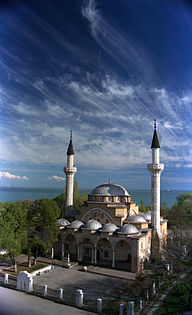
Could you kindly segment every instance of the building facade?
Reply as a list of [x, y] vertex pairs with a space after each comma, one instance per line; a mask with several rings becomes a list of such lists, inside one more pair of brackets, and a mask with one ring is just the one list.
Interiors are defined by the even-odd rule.
[[[86, 264], [91, 264], [121, 269], [133, 272], [140, 271], [144, 266], [145, 261], [151, 260], [151, 251], [154, 246], [159, 253], [161, 249], [155, 240], [154, 235], [158, 234], [158, 241], [160, 238], [162, 244], [166, 245], [167, 235], [167, 221], [160, 216], [160, 183], [160, 175], [157, 180], [153, 178], [160, 174], [160, 165], [162, 170], [162, 164], [159, 164], [159, 148], [152, 148], [152, 162], [148, 168], [152, 175], [152, 210], [144, 213], [140, 213], [138, 205], [131, 200], [131, 197], [127, 190], [121, 186], [110, 182], [99, 185], [88, 196], [88, 200], [81, 205], [77, 211], [67, 212], [66, 218], [58, 220], [60, 227], [59, 241], [55, 245], [55, 255], [59, 258], [63, 259], [69, 255], [71, 260]], [[71, 138], [68, 150], [74, 157], [74, 152]], [[152, 144], [153, 147], [154, 137], [158, 141], [155, 124], [154, 134]], [[70, 185], [73, 184], [71, 180]], [[66, 190], [69, 190], [67, 186]]]

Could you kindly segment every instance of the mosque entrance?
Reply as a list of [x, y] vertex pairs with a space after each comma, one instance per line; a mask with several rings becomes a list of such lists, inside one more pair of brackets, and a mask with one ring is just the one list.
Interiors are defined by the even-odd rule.
[[100, 240], [97, 245], [97, 263], [100, 265], [107, 266], [111, 267], [112, 265], [112, 251], [110, 242], [106, 239], [104, 238]]
[[85, 238], [83, 241], [83, 249], [82, 253], [83, 255], [82, 259], [84, 263], [89, 264], [93, 262], [93, 245], [90, 239], [89, 238]]
[[115, 251], [115, 255], [116, 259], [115, 264], [116, 268], [120, 269], [125, 270], [131, 271], [131, 258], [132, 260], [131, 252], [131, 248], [129, 244], [125, 241], [123, 239], [116, 244]]
[[100, 251], [101, 250], [97, 249], [97, 260], [98, 264], [100, 260]]
[[64, 248], [65, 256], [70, 255], [70, 259], [73, 261], [76, 261], [77, 259], [77, 243], [75, 238], [74, 235], [70, 234], [65, 238], [64, 244]]

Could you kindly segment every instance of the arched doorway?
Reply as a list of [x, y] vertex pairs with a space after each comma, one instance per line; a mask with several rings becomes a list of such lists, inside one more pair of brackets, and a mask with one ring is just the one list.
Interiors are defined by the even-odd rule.
[[17, 289], [23, 291], [27, 292], [31, 292], [33, 289], [33, 279], [31, 275], [26, 271], [22, 271], [22, 273], [21, 271], [17, 277]]
[[70, 260], [75, 261], [77, 260], [77, 243], [75, 238], [74, 235], [70, 234], [68, 235], [67, 235], [64, 241], [64, 250], [65, 256], [66, 258], [69, 253], [70, 256]]
[[94, 261], [94, 249], [93, 244], [89, 238], [85, 238], [83, 241], [82, 246], [82, 259], [83, 263], [88, 264], [93, 263]]
[[131, 271], [131, 258], [132, 260], [131, 253], [131, 248], [129, 244], [125, 241], [124, 240], [120, 240], [116, 245], [115, 250], [115, 264], [116, 268], [122, 269], [125, 270]]
[[97, 245], [97, 262], [99, 265], [110, 266], [111, 268], [112, 264], [112, 250], [110, 242], [106, 239], [104, 238], [100, 240]]

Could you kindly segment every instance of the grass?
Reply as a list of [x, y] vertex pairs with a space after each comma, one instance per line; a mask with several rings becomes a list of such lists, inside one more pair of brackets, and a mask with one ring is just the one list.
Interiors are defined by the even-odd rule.
[[18, 265], [17, 268], [18, 269], [16, 273], [13, 268], [13, 267], [3, 269], [3, 271], [5, 271], [12, 275], [18, 276], [17, 275], [22, 271], [26, 271], [30, 273], [34, 272], [35, 271], [45, 267], [45, 266], [49, 266], [46, 264], [38, 264], [35, 266], [29, 267], [28, 264], [20, 264], [22, 265]]

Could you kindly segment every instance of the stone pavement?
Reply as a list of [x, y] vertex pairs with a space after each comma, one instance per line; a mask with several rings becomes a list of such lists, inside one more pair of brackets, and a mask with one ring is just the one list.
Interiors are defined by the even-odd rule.
[[72, 294], [74, 297], [76, 289], [82, 289], [84, 292], [84, 297], [91, 302], [91, 301], [95, 303], [97, 298], [102, 298], [104, 302], [109, 302], [119, 297], [119, 295], [127, 289], [128, 285], [131, 285], [132, 281], [125, 279], [121, 279], [103, 275], [80, 271], [73, 269], [68, 269], [56, 266], [55, 265], [55, 269], [47, 273], [34, 277], [34, 284], [42, 286], [46, 284], [50, 288], [57, 290], [60, 288], [64, 288], [64, 294]]
[[1, 307], [0, 312], [1, 315], [19, 315], [23, 314], [34, 315], [58, 315], [62, 314], [73, 315], [92, 315], [92, 313], [61, 304], [55, 303], [49, 300], [44, 299], [24, 293], [25, 292], [20, 292], [2, 287], [0, 287], [0, 303]]
[[111, 277], [117, 278], [121, 279], [134, 281], [136, 278], [136, 273], [133, 273], [125, 271], [118, 270], [114, 269], [110, 269], [104, 268], [93, 266], [88, 266], [88, 272], [92, 273], [106, 276]]
[[[125, 271], [118, 270], [116, 269], [104, 268], [96, 266], [87, 266], [88, 270], [88, 272], [100, 275], [117, 278], [126, 280], [130, 280], [134, 281], [136, 278], [136, 273], [133, 273]], [[38, 259], [36, 259], [40, 262], [46, 263], [58, 266], [65, 267], [67, 263], [59, 260], [42, 257], [38, 257]], [[81, 269], [81, 266], [78, 265], [78, 263], [71, 262], [71, 264], [73, 267], [73, 269], [77, 270]]]

